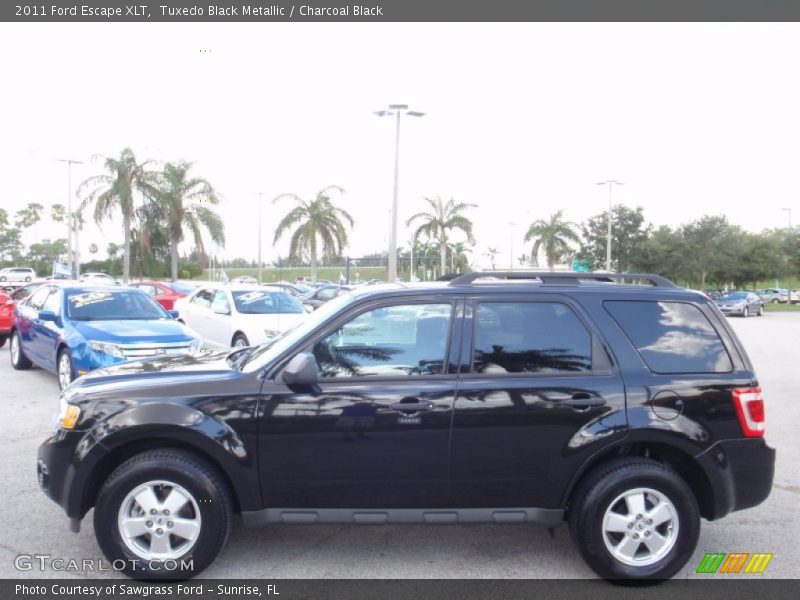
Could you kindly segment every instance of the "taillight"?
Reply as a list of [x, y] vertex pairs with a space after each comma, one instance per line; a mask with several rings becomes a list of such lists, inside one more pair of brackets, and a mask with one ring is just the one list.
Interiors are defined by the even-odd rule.
[[764, 400], [759, 386], [752, 388], [737, 388], [733, 390], [733, 400], [743, 433], [745, 437], [763, 437], [765, 429], [765, 419]]

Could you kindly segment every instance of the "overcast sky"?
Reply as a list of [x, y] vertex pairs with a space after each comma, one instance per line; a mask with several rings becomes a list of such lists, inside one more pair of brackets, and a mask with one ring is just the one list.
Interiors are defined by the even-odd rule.
[[[106, 24], [0, 24], [0, 31], [0, 204], [12, 213], [30, 202], [67, 204], [67, 172], [59, 157], [86, 161], [72, 170], [75, 184], [100, 170], [91, 155], [116, 155], [129, 145], [140, 159], [195, 161], [196, 174], [206, 177], [220, 192], [228, 242], [220, 256], [256, 258], [258, 191], [269, 200], [283, 191], [310, 197], [326, 185], [339, 184], [347, 191], [337, 202], [356, 218], [349, 249], [351, 257], [383, 249], [388, 240], [394, 145], [394, 122], [372, 115], [389, 103], [407, 103], [427, 116], [403, 120], [401, 134], [400, 201], [400, 244], [408, 245], [407, 217], [423, 208], [421, 197], [437, 195], [479, 205], [472, 212], [479, 260], [490, 245], [502, 251], [498, 264], [507, 265], [512, 243], [518, 257], [528, 223], [564, 208], [566, 218], [577, 223], [608, 208], [608, 192], [595, 182], [616, 178], [626, 184], [615, 192], [615, 201], [643, 208], [648, 222], [675, 226], [707, 214], [723, 214], [749, 231], [788, 226], [788, 206], [800, 223], [798, 161], [800, 157], [800, 24]], [[287, 243], [272, 248], [272, 230], [291, 203], [264, 204], [264, 260], [287, 254]], [[89, 259], [88, 244], [97, 242], [104, 258], [107, 242], [123, 242], [119, 222], [99, 229], [91, 224], [82, 236], [82, 257]], [[55, 225], [41, 224], [38, 237], [66, 237]]]

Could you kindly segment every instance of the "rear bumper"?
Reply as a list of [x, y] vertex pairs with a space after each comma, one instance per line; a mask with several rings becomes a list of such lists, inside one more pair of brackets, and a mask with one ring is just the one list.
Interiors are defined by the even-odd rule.
[[757, 506], [769, 496], [773, 484], [776, 450], [768, 445], [764, 439], [723, 440], [715, 444], [697, 458], [709, 478], [714, 497], [713, 514], [708, 516], [711, 520], [720, 518], [731, 512]]

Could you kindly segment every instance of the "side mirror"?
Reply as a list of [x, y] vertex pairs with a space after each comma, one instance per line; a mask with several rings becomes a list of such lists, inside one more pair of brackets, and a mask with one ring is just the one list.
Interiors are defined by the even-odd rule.
[[55, 322], [57, 319], [57, 315], [52, 311], [47, 310], [43, 310], [39, 312], [38, 317], [40, 320], [45, 321]]
[[316, 360], [313, 354], [309, 352], [302, 352], [291, 359], [278, 376], [277, 381], [289, 386], [309, 386], [317, 383], [317, 365]]
[[170, 310], [169, 313], [173, 319], [178, 319], [179, 317], [179, 311], [175, 310]]

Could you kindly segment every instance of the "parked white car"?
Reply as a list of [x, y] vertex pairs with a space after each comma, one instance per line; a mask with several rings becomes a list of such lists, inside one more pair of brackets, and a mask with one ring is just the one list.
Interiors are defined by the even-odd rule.
[[119, 285], [119, 283], [112, 277], [104, 273], [92, 272], [82, 273], [80, 277], [80, 282], [91, 284], [114, 285]]
[[178, 312], [178, 319], [195, 331], [208, 343], [228, 347], [243, 347], [260, 344], [295, 325], [306, 318], [308, 314], [302, 305], [288, 293], [280, 289], [263, 286], [244, 284], [216, 285], [203, 285], [187, 297], [176, 300], [174, 307]]
[[37, 277], [34, 269], [21, 267], [11, 267], [0, 270], [0, 282], [30, 282]]

